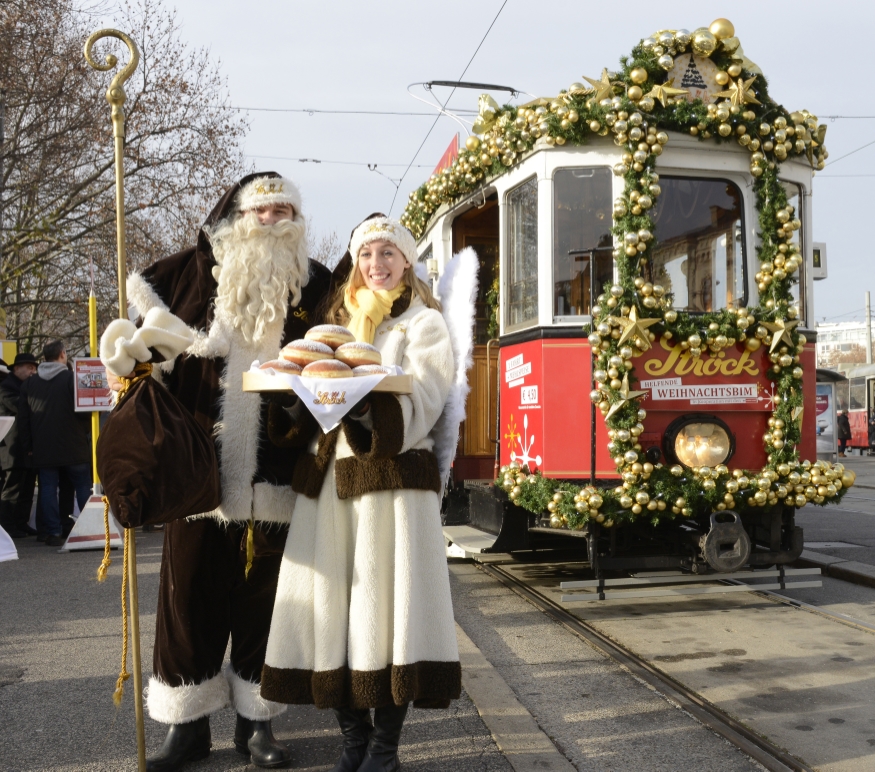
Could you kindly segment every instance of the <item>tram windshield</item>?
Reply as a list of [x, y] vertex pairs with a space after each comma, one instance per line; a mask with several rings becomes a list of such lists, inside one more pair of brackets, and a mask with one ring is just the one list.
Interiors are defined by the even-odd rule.
[[737, 186], [726, 180], [660, 177], [662, 192], [653, 213], [657, 242], [652, 258], [652, 281], [664, 286], [673, 296], [674, 308], [690, 312], [708, 312], [725, 308], [736, 308], [745, 305], [744, 246], [743, 242], [742, 195]]
[[[613, 280], [612, 197], [612, 172], [606, 168], [576, 168], [557, 170], [554, 176], [553, 237], [553, 320], [562, 321], [564, 317], [590, 315], [592, 302]], [[591, 276], [594, 271], [595, 280], [591, 287]]]

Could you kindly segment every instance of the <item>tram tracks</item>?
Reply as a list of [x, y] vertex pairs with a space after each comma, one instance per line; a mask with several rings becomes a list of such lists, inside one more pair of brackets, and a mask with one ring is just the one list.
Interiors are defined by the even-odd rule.
[[[496, 580], [543, 612], [547, 616], [615, 661], [643, 683], [690, 714], [698, 721], [741, 750], [771, 772], [813, 772], [811, 767], [738, 721], [682, 683], [584, 620], [579, 618], [502, 567], [500, 563], [475, 563], [477, 568]], [[769, 596], [770, 600], [783, 603], [807, 611], [814, 609], [842, 624], [852, 623], [870, 632], [875, 632], [869, 625], [842, 615], [836, 615], [767, 591], [755, 593]]]

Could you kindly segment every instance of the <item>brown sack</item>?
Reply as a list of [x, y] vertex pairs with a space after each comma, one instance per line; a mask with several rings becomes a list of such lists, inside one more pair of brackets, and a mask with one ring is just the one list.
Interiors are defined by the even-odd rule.
[[164, 523], [213, 510], [221, 503], [220, 481], [214, 443], [185, 407], [150, 375], [151, 367], [138, 365], [135, 378], [120, 380], [127, 385], [99, 437], [97, 448], [97, 470], [112, 511], [122, 526], [132, 528], [147, 524]]

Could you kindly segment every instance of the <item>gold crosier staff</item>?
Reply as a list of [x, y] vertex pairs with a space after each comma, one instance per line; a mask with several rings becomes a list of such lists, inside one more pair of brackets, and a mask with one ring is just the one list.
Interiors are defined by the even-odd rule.
[[[89, 65], [100, 71], [109, 71], [117, 65], [118, 59], [113, 54], [105, 57], [106, 64], [101, 64], [92, 58], [92, 48], [97, 41], [111, 36], [125, 43], [130, 53], [129, 61], [112, 79], [106, 97], [111, 107], [111, 119], [113, 124], [116, 189], [116, 204], [119, 318], [128, 319], [126, 292], [126, 257], [123, 156], [125, 139], [125, 119], [124, 106], [126, 96], [123, 85], [135, 71], [139, 61], [139, 52], [135, 43], [127, 34], [111, 29], [104, 29], [92, 33], [85, 43], [84, 56]], [[137, 731], [138, 769], [142, 772], [146, 770], [142, 675], [140, 645], [138, 594], [136, 563], [136, 542], [132, 529], [125, 529], [125, 547], [130, 604], [130, 627], [132, 643], [135, 714]]]

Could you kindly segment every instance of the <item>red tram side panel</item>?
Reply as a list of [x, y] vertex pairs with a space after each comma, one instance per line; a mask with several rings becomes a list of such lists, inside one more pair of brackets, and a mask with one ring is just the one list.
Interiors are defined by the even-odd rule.
[[[585, 479], [591, 476], [591, 404], [589, 398], [592, 374], [590, 344], [585, 338], [537, 339], [501, 348], [499, 356], [500, 378], [501, 464], [515, 460], [552, 478]], [[644, 451], [656, 446], [661, 452], [667, 427], [676, 419], [693, 414], [713, 415], [724, 421], [734, 437], [735, 451], [728, 463], [731, 468], [758, 469], [767, 464], [763, 436], [774, 407], [775, 385], [767, 375], [769, 364], [767, 348], [751, 352], [740, 345], [714, 355], [706, 351], [696, 360], [669, 340], [657, 339], [652, 348], [635, 361], [636, 391], [645, 391], [640, 404], [648, 412], [640, 442]], [[811, 408], [803, 412], [802, 438], [799, 448], [801, 458], [816, 457], [814, 398], [814, 346], [809, 343], [801, 357], [805, 375], [801, 387], [805, 405]], [[601, 479], [617, 478], [616, 468], [607, 449], [608, 437], [603, 417], [596, 413], [596, 476]]]

